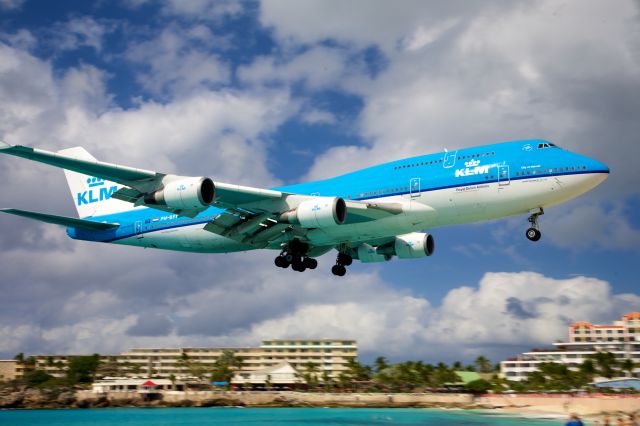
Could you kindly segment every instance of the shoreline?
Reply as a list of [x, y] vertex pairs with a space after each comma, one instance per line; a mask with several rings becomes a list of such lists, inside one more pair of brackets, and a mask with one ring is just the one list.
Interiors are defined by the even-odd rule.
[[489, 415], [503, 415], [511, 417], [550, 419], [556, 420], [565, 418], [571, 413], [576, 413], [586, 419], [594, 419], [606, 416], [616, 417], [623, 414], [640, 413], [640, 395], [568, 394], [491, 394], [476, 396], [469, 394], [411, 393], [321, 393], [288, 391], [276, 392], [224, 391], [168, 392], [145, 394], [130, 392], [94, 393], [90, 391], [74, 391], [70, 389], [35, 389], [31, 388], [0, 393], [0, 409], [16, 409], [20, 410], [41, 409], [136, 408], [211, 407], [281, 408], [414, 408], [476, 411]]

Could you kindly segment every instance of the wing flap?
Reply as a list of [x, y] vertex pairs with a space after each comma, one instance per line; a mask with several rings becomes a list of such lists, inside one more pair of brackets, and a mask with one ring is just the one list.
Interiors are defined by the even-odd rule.
[[92, 231], [101, 231], [118, 228], [120, 224], [100, 222], [97, 222], [81, 219], [67, 217], [29, 211], [16, 209], [0, 209], [0, 212], [11, 214], [35, 220], [67, 227], [79, 228]]

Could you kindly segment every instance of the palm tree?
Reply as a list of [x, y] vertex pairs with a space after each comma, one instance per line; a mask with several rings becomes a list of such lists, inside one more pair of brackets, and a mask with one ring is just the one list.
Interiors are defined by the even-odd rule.
[[322, 379], [324, 390], [329, 393], [332, 389], [333, 385], [333, 383], [332, 379], [326, 370], [322, 372]]
[[476, 358], [476, 359], [474, 363], [477, 368], [477, 372], [478, 371], [482, 373], [490, 373], [493, 371], [492, 364], [489, 359], [482, 355], [481, 355]]
[[387, 361], [387, 360], [384, 356], [380, 356], [376, 358], [374, 362], [375, 368], [376, 373], [379, 373], [384, 370], [390, 367], [390, 366]]
[[589, 357], [594, 361], [598, 371], [598, 375], [608, 378], [612, 378], [615, 374], [615, 370], [618, 364], [614, 354], [610, 352], [597, 352]]
[[307, 373], [304, 373], [304, 379], [310, 389], [316, 388], [318, 383], [317, 374], [319, 370], [317, 364], [313, 362], [309, 361], [304, 364], [305, 369]]
[[633, 377], [633, 372], [636, 366], [636, 364], [629, 358], [627, 358], [619, 364], [622, 370], [626, 372], [628, 377]]

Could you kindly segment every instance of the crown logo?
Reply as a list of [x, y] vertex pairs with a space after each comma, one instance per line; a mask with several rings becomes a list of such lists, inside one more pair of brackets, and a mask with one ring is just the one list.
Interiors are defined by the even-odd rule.
[[87, 183], [90, 188], [91, 188], [104, 185], [104, 180], [96, 177], [91, 177], [87, 179]]
[[478, 160], [472, 160], [467, 162], [466, 162], [463, 164], [467, 167], [474, 167], [479, 165], [480, 163], [480, 161]]

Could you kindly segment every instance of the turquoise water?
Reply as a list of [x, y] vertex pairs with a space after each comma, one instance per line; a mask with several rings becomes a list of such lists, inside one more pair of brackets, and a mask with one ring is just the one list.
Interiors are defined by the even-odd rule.
[[429, 409], [381, 409], [261, 408], [114, 408], [112, 409], [64, 410], [10, 410], [0, 411], [0, 425], [5, 426], [19, 425], [23, 426], [36, 425], [56, 426], [61, 425], [88, 425], [95, 426], [118, 425], [139, 426], [144, 425], [167, 426], [216, 425], [233, 425], [268, 426], [282, 425], [291, 426], [338, 425], [348, 426], [357, 425], [399, 425], [412, 426], [423, 425], [456, 426], [469, 425], [528, 426], [562, 424], [558, 421], [518, 418], [508, 418], [503, 416], [469, 411], [453, 411]]

